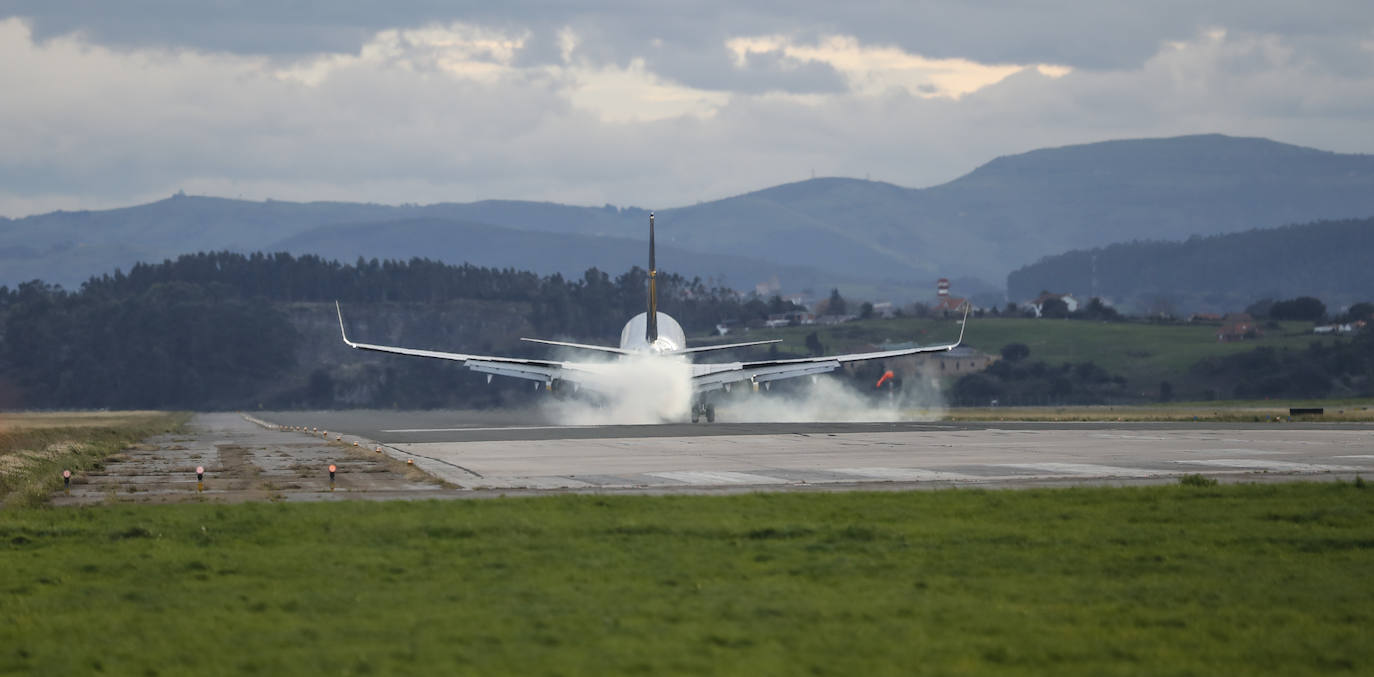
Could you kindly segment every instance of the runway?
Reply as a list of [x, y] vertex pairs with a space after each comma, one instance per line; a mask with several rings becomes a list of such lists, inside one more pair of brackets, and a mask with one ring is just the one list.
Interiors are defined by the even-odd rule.
[[277, 412], [258, 415], [273, 424], [322, 429], [381, 448], [462, 489], [513, 492], [580, 491], [634, 491], [656, 493], [727, 491], [965, 487], [1013, 487], [1166, 482], [1194, 473], [1231, 481], [1340, 478], [1374, 474], [1374, 427], [1367, 424], [1279, 423], [951, 423], [935, 422], [830, 423], [736, 423], [615, 426], [562, 426], [516, 412]]

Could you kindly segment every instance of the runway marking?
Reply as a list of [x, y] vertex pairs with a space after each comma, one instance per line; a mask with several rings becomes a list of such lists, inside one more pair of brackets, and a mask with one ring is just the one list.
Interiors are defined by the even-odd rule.
[[788, 484], [787, 480], [767, 476], [736, 472], [722, 471], [668, 471], [662, 472], [643, 473], [646, 475], [696, 485], [747, 484]]
[[1368, 469], [1352, 466], [1302, 463], [1254, 459], [1213, 459], [1211, 460], [1194, 460], [1176, 461], [1182, 464], [1203, 465], [1244, 469], [1291, 472], [1326, 472], [1359, 471]]
[[1365, 460], [1374, 460], [1374, 455], [1364, 455], [1345, 455], [1333, 457], [1336, 458], [1362, 459]]
[[1296, 452], [1264, 450], [1247, 448], [1219, 448], [1215, 449], [1189, 449], [1179, 450], [1185, 453], [1198, 453], [1202, 454], [1225, 453], [1230, 453], [1256, 455], [1266, 455], [1289, 454]]
[[1166, 471], [1161, 471], [1092, 464], [1070, 463], [1025, 463], [1023, 464], [988, 464], [997, 467], [1017, 468], [1066, 474], [1101, 477], [1136, 477], [1141, 478], [1162, 476]]
[[387, 433], [427, 433], [481, 431], [507, 431], [530, 430], [552, 430], [588, 428], [596, 426], [570, 425], [554, 425], [550, 426], [509, 426], [487, 427], [441, 428], [415, 429], [388, 429], [380, 431]]
[[[493, 488], [559, 489], [592, 487], [596, 485], [565, 477], [555, 476], [523, 477], [485, 478], [485, 484]], [[476, 483], [478, 487], [484, 483]]]
[[844, 468], [830, 469], [829, 472], [840, 473], [875, 479], [895, 481], [938, 481], [983, 479], [976, 476], [958, 473], [905, 468], [864, 467], [860, 468]]

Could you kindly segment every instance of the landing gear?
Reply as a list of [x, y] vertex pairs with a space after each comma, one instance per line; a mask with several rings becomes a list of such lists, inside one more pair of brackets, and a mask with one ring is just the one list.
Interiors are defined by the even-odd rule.
[[691, 411], [691, 421], [695, 423], [699, 422], [700, 418], [704, 416], [708, 422], [713, 423], [716, 415], [714, 405], [698, 401], [693, 403]]

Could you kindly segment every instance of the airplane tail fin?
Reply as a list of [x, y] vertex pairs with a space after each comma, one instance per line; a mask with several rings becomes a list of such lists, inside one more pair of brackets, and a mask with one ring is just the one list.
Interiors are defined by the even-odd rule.
[[650, 229], [649, 252], [648, 289], [648, 305], [646, 319], [646, 340], [651, 345], [658, 339], [657, 315], [656, 278], [654, 213], [651, 212], [649, 217]]

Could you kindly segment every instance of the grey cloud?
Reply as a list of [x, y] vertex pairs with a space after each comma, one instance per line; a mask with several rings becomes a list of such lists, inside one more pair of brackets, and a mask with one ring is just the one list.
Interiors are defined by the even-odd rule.
[[[187, 191], [262, 198], [367, 200], [389, 202], [519, 198], [664, 207], [721, 197], [810, 175], [866, 176], [911, 186], [939, 184], [999, 155], [1048, 146], [1116, 138], [1208, 132], [1261, 136], [1339, 151], [1374, 152], [1374, 77], [1367, 68], [1329, 69], [1321, 64], [1369, 52], [1314, 48], [1333, 43], [1312, 35], [1282, 40], [1295, 53], [1290, 63], [1273, 66], [1261, 53], [1265, 37], [1235, 27], [1217, 55], [1195, 44], [1180, 52], [1157, 49], [1162, 30], [1149, 30], [1153, 47], [1128, 70], [1083, 69], [1056, 80], [1029, 69], [958, 100], [926, 99], [896, 90], [872, 97], [834, 96], [805, 107], [778, 97], [735, 96], [712, 117], [607, 124], [569, 104], [562, 84], [531, 73], [484, 84], [362, 66], [341, 70], [316, 88], [241, 74], [219, 64], [226, 56], [167, 61], [186, 72], [143, 74], [115, 63], [96, 73], [76, 72], [70, 62], [34, 63], [0, 71], [0, 88], [13, 96], [0, 112], [0, 214], [19, 216], [33, 205], [71, 208]], [[637, 19], [628, 15], [601, 25], [551, 18], [532, 29], [532, 39], [546, 46], [520, 58], [554, 59], [558, 26], [571, 25], [585, 38], [579, 56], [620, 63], [639, 54], [657, 71], [696, 86], [759, 91], [784, 84], [792, 91], [823, 91], [834, 74], [764, 54], [737, 73], [717, 34], [674, 36], [701, 30], [705, 20], [661, 21], [628, 36]], [[794, 18], [770, 25], [772, 14], [757, 8], [731, 28], [741, 34], [823, 35], [837, 30], [837, 19]], [[946, 24], [965, 10], [943, 5]], [[1190, 23], [1182, 39], [1197, 41], [1200, 29]], [[1051, 31], [1033, 36], [1035, 43], [1051, 43]], [[924, 45], [942, 44], [927, 31]], [[912, 50], [937, 56], [935, 47]]]
[[0, 15], [29, 17], [41, 38], [82, 30], [100, 43], [125, 46], [170, 45], [231, 52], [282, 55], [356, 51], [370, 35], [382, 29], [455, 21], [530, 30], [547, 36], [570, 24], [593, 38], [582, 52], [605, 63], [620, 63], [649, 53], [654, 38], [681, 45], [719, 45], [732, 36], [774, 32], [799, 36], [833, 33], [852, 34], [867, 42], [897, 45], [924, 56], [1004, 63], [1056, 63], [1095, 70], [1137, 67], [1168, 40], [1185, 40], [1213, 27], [1320, 40], [1368, 40], [1374, 32], [1374, 7], [1365, 0], [1328, 0], [1316, 8], [1287, 0], [1232, 0], [1210, 3], [1182, 0], [1099, 2], [1048, 0], [1013, 4], [939, 0], [895, 4], [878, 0], [835, 3], [827, 0], [773, 1], [743, 4], [728, 0], [704, 0], [692, 3], [603, 1], [570, 5], [533, 0], [511, 0], [499, 3], [428, 0], [367, 4], [351, 0], [312, 4], [308, 10], [279, 0], [252, 0], [206, 5], [175, 0], [142, 0], [114, 3], [101, 0], [7, 0]]
[[696, 89], [749, 93], [782, 92], [797, 94], [808, 93], [832, 93], [846, 91], [847, 85], [844, 77], [830, 64], [811, 60], [804, 61], [787, 56], [780, 51], [747, 53], [742, 66], [735, 63], [733, 54], [721, 46], [694, 51], [670, 45], [657, 50], [647, 62], [649, 69], [661, 76]]

